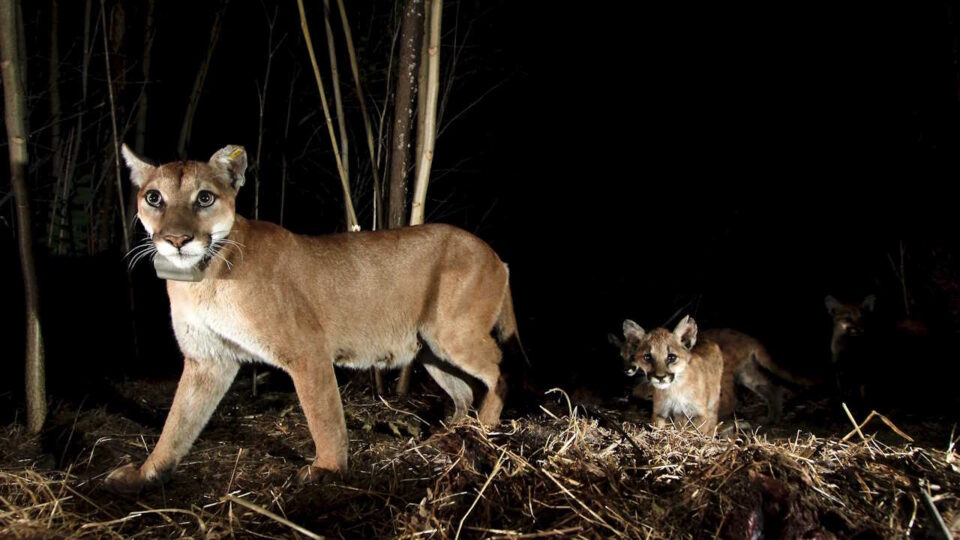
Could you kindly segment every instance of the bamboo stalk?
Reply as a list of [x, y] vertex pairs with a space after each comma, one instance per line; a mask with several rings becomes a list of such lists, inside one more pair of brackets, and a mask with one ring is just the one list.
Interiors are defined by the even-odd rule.
[[344, 192], [348, 229], [352, 231], [359, 230], [359, 226], [353, 206], [348, 179], [344, 170], [330, 113], [329, 108], [313, 46], [302, 0], [297, 0], [302, 32], [303, 32], [309, 56], [320, 94], [322, 107], [338, 171]]

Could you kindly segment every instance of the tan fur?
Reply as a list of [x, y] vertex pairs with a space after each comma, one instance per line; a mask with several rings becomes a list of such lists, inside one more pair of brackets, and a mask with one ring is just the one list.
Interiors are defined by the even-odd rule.
[[[312, 478], [318, 470], [343, 471], [347, 466], [347, 433], [333, 366], [395, 368], [411, 362], [420, 350], [420, 337], [441, 361], [426, 370], [453, 399], [457, 416], [465, 413], [475, 397], [463, 374], [479, 379], [487, 389], [479, 408], [479, 419], [488, 426], [499, 423], [504, 387], [500, 372], [501, 351], [490, 332], [507, 339], [517, 332], [506, 267], [487, 244], [466, 232], [447, 225], [427, 225], [391, 231], [336, 234], [319, 237], [300, 236], [271, 223], [247, 220], [235, 215], [235, 196], [242, 182], [247, 159], [241, 147], [226, 147], [207, 162], [181, 162], [152, 167], [124, 148], [124, 154], [139, 192], [138, 215], [151, 237], [151, 246], [171, 252], [171, 238], [182, 245], [182, 264], [189, 265], [191, 253], [202, 253], [212, 245], [221, 245], [206, 270], [203, 282], [167, 281], [173, 327], [184, 358], [184, 371], [160, 439], [142, 467], [120, 469], [108, 478], [107, 485], [119, 491], [135, 492], [168, 476], [188, 450], [233, 380], [241, 361], [260, 361], [281, 368], [291, 375], [318, 455], [300, 478]], [[213, 205], [203, 209], [195, 202], [203, 189], [218, 197]], [[153, 189], [162, 193], [165, 205], [158, 210], [144, 200]]]
[[[718, 414], [720, 419], [732, 417], [735, 412], [737, 401], [735, 388], [738, 383], [762, 398], [768, 406], [768, 416], [762, 421], [766, 424], [776, 423], [781, 415], [784, 389], [770, 374], [795, 384], [806, 386], [811, 385], [815, 382], [794, 374], [773, 362], [766, 348], [755, 338], [733, 329], [710, 329], [699, 333], [698, 342], [713, 342], [719, 346], [723, 359], [723, 374], [721, 380], [721, 396]], [[648, 379], [636, 384], [632, 392], [634, 396], [643, 399], [652, 399], [653, 388]], [[620, 344], [621, 354], [630, 366], [634, 356], [633, 352], [637, 346], [636, 339], [627, 338]]]
[[652, 422], [655, 427], [663, 427], [672, 422], [678, 425], [691, 424], [703, 434], [713, 436], [718, 420], [723, 360], [719, 347], [711, 342], [698, 343], [696, 323], [688, 315], [671, 331], [661, 328], [647, 332], [631, 321], [624, 321], [624, 332], [627, 342], [633, 341], [633, 357], [627, 364], [627, 374], [632, 375], [642, 369], [653, 387], [653, 405]]
[[739, 384], [761, 397], [767, 403], [768, 413], [763, 422], [768, 425], [779, 421], [782, 411], [784, 388], [770, 374], [789, 382], [800, 385], [809, 385], [813, 382], [796, 375], [774, 363], [765, 347], [756, 339], [739, 331], [730, 329], [712, 329], [701, 332], [701, 338], [715, 343], [720, 347], [724, 361], [724, 368], [721, 393], [720, 418], [727, 418], [734, 414], [737, 404], [735, 386]]

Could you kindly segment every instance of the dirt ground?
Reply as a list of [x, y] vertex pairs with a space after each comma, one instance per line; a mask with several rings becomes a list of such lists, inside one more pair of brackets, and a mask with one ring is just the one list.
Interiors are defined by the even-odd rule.
[[[943, 527], [960, 534], [960, 467], [952, 425], [942, 420], [895, 416], [889, 419], [912, 443], [876, 417], [845, 441], [854, 424], [825, 401], [796, 399], [787, 404], [785, 418], [776, 428], [711, 440], [674, 430], [653, 431], [644, 424], [649, 412], [644, 404], [614, 398], [577, 405], [559, 391], [543, 396], [537, 411], [506, 420], [498, 431], [486, 433], [474, 421], [444, 426], [448, 402], [429, 386], [413, 398], [376, 399], [361, 376], [342, 388], [350, 440], [350, 474], [320, 485], [297, 487], [292, 479], [314, 450], [295, 396], [273, 372], [254, 398], [249, 373], [244, 371], [173, 478], [163, 489], [129, 500], [104, 491], [101, 481], [110, 470], [129, 461], [141, 462], [154, 445], [174, 392], [175, 382], [129, 382], [120, 386], [127, 403], [91, 408], [62, 403], [54, 408], [50, 427], [40, 441], [24, 437], [19, 426], [5, 427], [0, 447], [0, 536], [30, 538], [63, 537], [328, 537], [361, 538], [536, 537], [723, 538], [780, 537], [829, 538], [943, 537]], [[740, 412], [745, 419], [762, 417], [762, 403], [746, 402]]]

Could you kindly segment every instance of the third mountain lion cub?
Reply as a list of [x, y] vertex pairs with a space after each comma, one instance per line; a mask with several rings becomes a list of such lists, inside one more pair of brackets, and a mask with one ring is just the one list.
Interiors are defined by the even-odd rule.
[[664, 427], [671, 421], [681, 425], [689, 422], [705, 435], [712, 436], [718, 420], [723, 359], [720, 349], [714, 342], [697, 343], [697, 326], [693, 319], [686, 315], [672, 332], [662, 327], [648, 332], [631, 320], [624, 321], [623, 328], [626, 341], [636, 344], [631, 348], [632, 355], [624, 361], [627, 375], [635, 375], [639, 369], [645, 372], [653, 388], [653, 426]]

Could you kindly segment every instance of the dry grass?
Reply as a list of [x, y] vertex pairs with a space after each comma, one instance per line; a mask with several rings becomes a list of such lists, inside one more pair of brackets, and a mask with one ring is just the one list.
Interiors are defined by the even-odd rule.
[[295, 487], [290, 480], [312, 451], [304, 420], [290, 394], [268, 394], [254, 402], [242, 395], [232, 395], [165, 489], [134, 500], [119, 499], [101, 490], [102, 476], [127, 459], [142, 460], [158, 432], [101, 410], [72, 413], [56, 436], [65, 452], [62, 469], [29, 456], [37, 454], [18, 427], [5, 428], [0, 446], [0, 536], [28, 538], [63, 537], [312, 537], [316, 536], [434, 538], [479, 537], [627, 537], [631, 538], [750, 537], [754, 531], [768, 537], [937, 536], [939, 528], [924, 503], [925, 493], [955, 535], [960, 521], [960, 463], [954, 446], [941, 450], [918, 448], [907, 442], [889, 447], [869, 435], [872, 429], [890, 430], [879, 421], [869, 423], [847, 441], [804, 434], [777, 441], [743, 431], [729, 439], [711, 439], [670, 429], [658, 431], [624, 420], [619, 412], [607, 410], [587, 416], [561, 398], [542, 413], [506, 422], [498, 432], [487, 432], [471, 421], [448, 427], [429, 420], [432, 396], [386, 404], [357, 389], [346, 388], [345, 397], [351, 440], [351, 476], [322, 486]]

